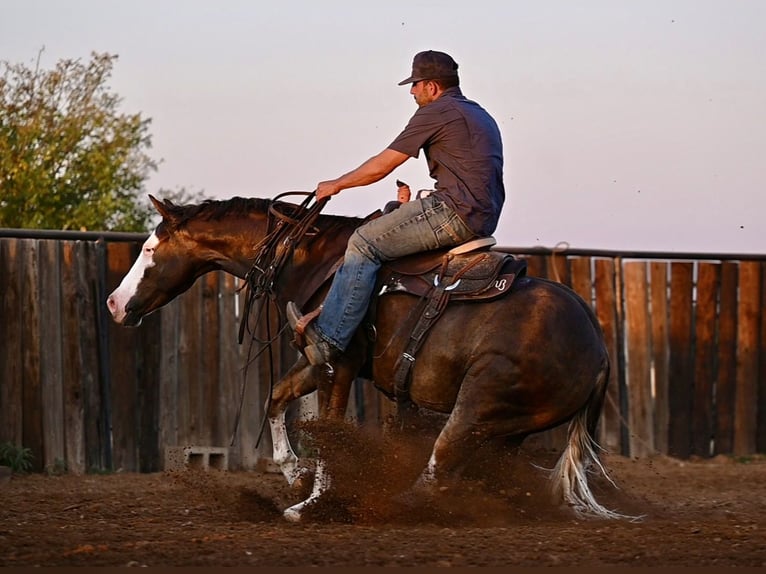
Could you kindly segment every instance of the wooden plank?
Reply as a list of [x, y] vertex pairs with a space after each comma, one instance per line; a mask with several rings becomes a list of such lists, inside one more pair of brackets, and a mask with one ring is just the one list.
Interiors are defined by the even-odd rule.
[[23, 389], [21, 331], [23, 322], [21, 300], [21, 263], [20, 240], [14, 238], [4, 239], [0, 238], [0, 315], [2, 319], [0, 323], [0, 373], [0, 414], [0, 442], [8, 442], [17, 446], [23, 446]]
[[593, 280], [591, 275], [592, 259], [589, 257], [574, 257], [570, 259], [570, 279], [572, 289], [582, 297], [585, 302], [593, 308], [595, 307], [593, 291]]
[[[237, 392], [236, 413], [232, 416], [239, 417], [239, 421], [233, 421], [232, 429], [237, 429], [234, 437], [237, 447], [236, 451], [239, 459], [239, 467], [243, 469], [253, 465], [253, 454], [252, 450], [255, 446], [250, 438], [252, 432], [249, 427], [245, 413], [250, 411], [246, 404], [247, 400], [248, 376], [250, 369], [248, 354], [250, 334], [246, 329], [241, 344], [239, 342], [239, 327], [244, 311], [245, 299], [249, 290], [245, 288], [235, 294], [234, 303], [236, 311], [237, 338], [236, 355], [235, 361], [240, 370], [237, 375]], [[235, 280], [236, 287], [242, 287], [241, 280]], [[269, 445], [271, 445], [271, 438], [269, 434]]]
[[[222, 274], [220, 281], [219, 313], [220, 323], [220, 346], [219, 377], [220, 381], [218, 407], [218, 418], [222, 443], [230, 448], [230, 468], [241, 468], [240, 443], [235, 426], [237, 414], [240, 401], [241, 375], [241, 366], [239, 356], [237, 303], [238, 299], [237, 289], [239, 285], [236, 277], [229, 274]], [[270, 436], [267, 431], [266, 436], [269, 442], [269, 450], [271, 450]]]
[[137, 332], [137, 340], [138, 352], [136, 357], [137, 367], [137, 379], [136, 383], [137, 391], [136, 403], [137, 407], [137, 437], [136, 442], [138, 461], [138, 466], [135, 470], [142, 472], [157, 472], [161, 467], [161, 458], [164, 458], [164, 453], [160, 451], [158, 440], [159, 432], [158, 428], [159, 416], [159, 387], [161, 352], [161, 318], [159, 313], [153, 313], [143, 319], [141, 328]]
[[61, 245], [62, 264], [61, 269], [61, 304], [62, 362], [63, 380], [62, 384], [63, 416], [63, 429], [65, 453], [65, 461], [68, 472], [80, 475], [86, 471], [84, 408], [83, 365], [81, 353], [84, 349], [80, 346], [80, 324], [87, 316], [83, 311], [83, 294], [78, 290], [77, 267], [83, 264], [79, 257], [78, 243], [71, 241], [63, 241]]
[[670, 346], [669, 367], [669, 422], [668, 453], [672, 456], [686, 459], [690, 455], [691, 439], [691, 405], [693, 370], [692, 347], [692, 324], [693, 262], [671, 262], [670, 320], [669, 339]]
[[22, 416], [23, 446], [30, 449], [33, 458], [31, 469], [35, 471], [42, 471], [44, 466], [43, 423], [42, 390], [40, 375], [40, 343], [41, 339], [39, 297], [39, 241], [32, 239], [20, 239], [21, 280], [22, 325], [20, 325], [22, 357], [23, 412]]
[[111, 452], [108, 445], [111, 438], [108, 432], [108, 421], [106, 411], [109, 399], [103, 396], [101, 364], [99, 358], [102, 352], [101, 346], [106, 337], [99, 337], [100, 330], [97, 315], [97, 307], [104, 304], [98, 297], [99, 249], [95, 243], [83, 242], [76, 245], [76, 258], [78, 262], [76, 269], [76, 275], [79, 309], [81, 320], [79, 327], [79, 343], [82, 373], [86, 470], [111, 470], [110, 458], [106, 455]]
[[655, 418], [655, 449], [661, 453], [668, 453], [669, 410], [668, 405], [668, 361], [668, 263], [664, 261], [650, 261], [650, 307], [651, 311], [650, 320], [651, 327], [652, 361], [654, 372]]
[[[253, 360], [259, 349], [257, 340], [267, 340], [269, 335], [265, 320], [255, 320], [260, 308], [258, 304], [250, 311], [256, 315], [251, 316], [250, 325], [254, 332], [245, 334], [240, 350], [240, 361], [243, 367], [242, 378], [244, 387], [242, 393], [241, 417], [239, 426], [240, 454], [242, 468], [246, 470], [255, 469], [261, 456], [258, 439], [259, 425], [263, 416], [263, 407], [268, 391], [268, 361], [263, 357]], [[240, 309], [243, 309], [243, 302], [240, 298]]]
[[736, 378], [737, 310], [739, 268], [737, 262], [725, 261], [721, 265], [721, 282], [719, 300], [719, 321], [717, 353], [717, 361], [718, 365], [715, 395], [716, 399], [715, 418], [715, 436], [714, 453], [719, 454], [729, 454], [733, 452]]
[[526, 255], [522, 257], [527, 261], [527, 274], [531, 276], [546, 278], [548, 277], [548, 270], [547, 257], [542, 255]]
[[718, 263], [699, 262], [696, 291], [695, 322], [695, 343], [693, 397], [691, 420], [691, 454], [707, 457], [712, 455], [712, 443], [714, 436], [714, 398], [717, 306], [720, 277], [720, 267]]
[[201, 412], [202, 408], [200, 362], [200, 356], [203, 351], [201, 344], [201, 282], [197, 281], [186, 293], [179, 296], [180, 305], [178, 369], [179, 383], [178, 439], [180, 445], [199, 445], [201, 437]]
[[200, 371], [201, 375], [202, 415], [201, 441], [210, 445], [223, 446], [224, 440], [224, 432], [220, 425], [219, 412], [220, 391], [219, 368], [221, 354], [220, 343], [221, 323], [219, 313], [219, 282], [221, 278], [222, 272], [211, 272], [199, 279], [202, 290], [202, 349]]
[[[136, 440], [138, 435], [137, 370], [137, 351], [139, 347], [139, 329], [125, 328], [110, 321], [107, 330], [110, 362], [109, 366], [112, 431], [113, 463], [115, 470], [138, 471], [138, 445]], [[129, 269], [138, 253], [137, 247], [129, 243], [108, 243], [106, 247], [107, 262], [106, 283], [106, 291], [109, 293], [118, 286]], [[103, 306], [104, 300], [96, 303]]]
[[64, 426], [63, 384], [61, 304], [60, 250], [58, 241], [50, 240], [41, 240], [38, 245], [39, 250], [40, 280], [39, 306], [41, 319], [44, 323], [41, 327], [40, 354], [40, 379], [42, 403], [43, 457], [43, 467], [49, 471], [64, 471], [65, 458], [64, 434], [61, 432]]
[[551, 255], [546, 257], [546, 276], [551, 279], [563, 284], [570, 285], [571, 282], [567, 255], [554, 251]]
[[624, 391], [624, 362], [621, 350], [622, 331], [621, 320], [622, 301], [619, 296], [621, 282], [619, 278], [621, 264], [619, 260], [599, 258], [595, 260], [595, 269], [594, 281], [597, 316], [603, 330], [611, 364], [610, 374], [600, 431], [599, 442], [610, 451], [625, 455], [629, 447], [627, 441], [622, 439], [625, 430], [621, 408], [621, 398]]
[[159, 386], [158, 439], [158, 446], [164, 469], [164, 457], [165, 449], [169, 447], [182, 446], [178, 437], [178, 411], [180, 402], [178, 363], [180, 303], [177, 299], [172, 301], [160, 310], [160, 337], [161, 355], [158, 386]]
[[759, 339], [761, 288], [760, 263], [756, 261], [741, 261], [739, 271], [739, 291], [736, 370], [737, 378], [735, 397], [734, 454], [740, 456], [754, 454], [756, 450], [758, 372], [759, 360], [758, 353], [760, 345]]
[[761, 300], [760, 304], [761, 314], [760, 333], [758, 379], [758, 399], [757, 412], [756, 447], [757, 452], [762, 453], [766, 453], [766, 312], [763, 311], [766, 306], [766, 262], [761, 262]]
[[654, 437], [653, 402], [651, 388], [650, 355], [650, 336], [648, 300], [648, 284], [647, 263], [643, 261], [633, 261], [624, 263], [625, 297], [625, 334], [627, 353], [627, 385], [629, 397], [630, 456], [643, 457], [654, 453]]

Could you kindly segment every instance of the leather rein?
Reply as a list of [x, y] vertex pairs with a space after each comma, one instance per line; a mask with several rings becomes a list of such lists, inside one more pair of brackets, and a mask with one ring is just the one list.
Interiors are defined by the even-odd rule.
[[[314, 234], [318, 231], [313, 226], [327, 200], [319, 201], [308, 207], [315, 196], [315, 192], [290, 191], [278, 195], [269, 203], [268, 214], [267, 233], [257, 249], [258, 251], [252, 266], [245, 276], [242, 288], [247, 287], [248, 291], [239, 331], [239, 344], [243, 341], [252, 303], [265, 295], [274, 298], [274, 284], [285, 263], [292, 255], [297, 244], [304, 236]], [[306, 196], [303, 202], [290, 214], [281, 211], [281, 206], [294, 206], [279, 202], [280, 198], [290, 195], [299, 195]]]
[[[231, 438], [231, 444], [233, 445], [240, 420], [247, 379], [247, 367], [267, 349], [269, 353], [270, 389], [274, 386], [274, 363], [272, 351], [272, 344], [280, 335], [284, 327], [280, 328], [276, 334], [272, 336], [269, 305], [265, 305], [266, 313], [266, 341], [257, 341], [263, 345], [255, 355], [251, 354], [253, 342], [257, 339], [250, 327], [250, 316], [253, 303], [267, 294], [271, 300], [275, 298], [274, 285], [285, 263], [292, 255], [296, 246], [303, 238], [317, 233], [314, 223], [328, 200], [315, 201], [309, 208], [316, 192], [290, 191], [278, 195], [269, 202], [266, 234], [257, 247], [257, 255], [239, 290], [247, 288], [239, 330], [238, 343], [242, 344], [246, 330], [250, 335], [250, 343], [240, 391], [240, 401]], [[281, 198], [294, 195], [306, 196], [302, 203], [297, 206], [279, 201]], [[256, 449], [260, 442], [268, 416], [264, 415], [256, 440]], [[270, 390], [264, 412], [268, 413], [272, 394]], [[257, 315], [256, 325], [260, 322], [262, 306]], [[292, 210], [289, 214], [282, 210], [288, 207]]]

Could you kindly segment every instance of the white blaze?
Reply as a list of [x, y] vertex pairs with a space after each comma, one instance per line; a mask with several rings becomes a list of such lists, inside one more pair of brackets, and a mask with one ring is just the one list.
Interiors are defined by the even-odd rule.
[[154, 253], [159, 241], [155, 233], [152, 233], [150, 237], [146, 240], [142, 247], [141, 253], [118, 287], [112, 293], [108, 298], [107, 304], [113, 317], [116, 322], [121, 323], [124, 319], [126, 314], [125, 307], [130, 299], [136, 292], [139, 284], [144, 275], [145, 270], [151, 267], [155, 264], [153, 259]]

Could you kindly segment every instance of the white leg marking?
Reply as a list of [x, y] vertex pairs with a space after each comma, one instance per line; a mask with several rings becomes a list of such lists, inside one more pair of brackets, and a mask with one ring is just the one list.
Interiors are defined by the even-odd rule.
[[107, 305], [114, 319], [118, 323], [122, 323], [126, 314], [125, 307], [130, 299], [135, 294], [146, 269], [154, 266], [153, 255], [159, 241], [155, 233], [152, 233], [142, 247], [141, 253], [118, 287], [109, 296], [107, 300]]
[[416, 483], [416, 487], [428, 490], [432, 489], [436, 484], [436, 461], [435, 456], [433, 452], [425, 468], [420, 475]]
[[307, 499], [288, 508], [283, 513], [284, 517], [291, 522], [296, 522], [300, 521], [303, 508], [315, 501], [330, 487], [331, 479], [326, 469], [323, 459], [317, 459], [314, 482], [312, 492]]
[[278, 465], [288, 484], [292, 485], [295, 481], [302, 473], [298, 467], [299, 460], [297, 456], [294, 452], [290, 443], [285, 422], [285, 411], [282, 411], [280, 414], [269, 419], [273, 446], [273, 462]]

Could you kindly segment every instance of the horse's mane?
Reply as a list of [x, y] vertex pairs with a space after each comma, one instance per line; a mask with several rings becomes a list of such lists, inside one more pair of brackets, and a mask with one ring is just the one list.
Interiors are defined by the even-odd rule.
[[[233, 197], [229, 199], [219, 200], [207, 199], [198, 204], [173, 205], [171, 209], [174, 217], [174, 223], [178, 226], [182, 226], [193, 220], [202, 220], [206, 221], [217, 220], [230, 216], [246, 215], [253, 213], [266, 213], [273, 200], [253, 197], [251, 198]], [[316, 223], [324, 230], [328, 231], [334, 229], [350, 226], [356, 227], [362, 221], [356, 217], [322, 214]]]
[[244, 215], [255, 212], [265, 212], [268, 208], [270, 200], [259, 198], [252, 198], [234, 197], [226, 200], [215, 200], [209, 199], [197, 204], [174, 205], [172, 209], [177, 225], [183, 225], [192, 220], [219, 220], [227, 216], [238, 215]]

